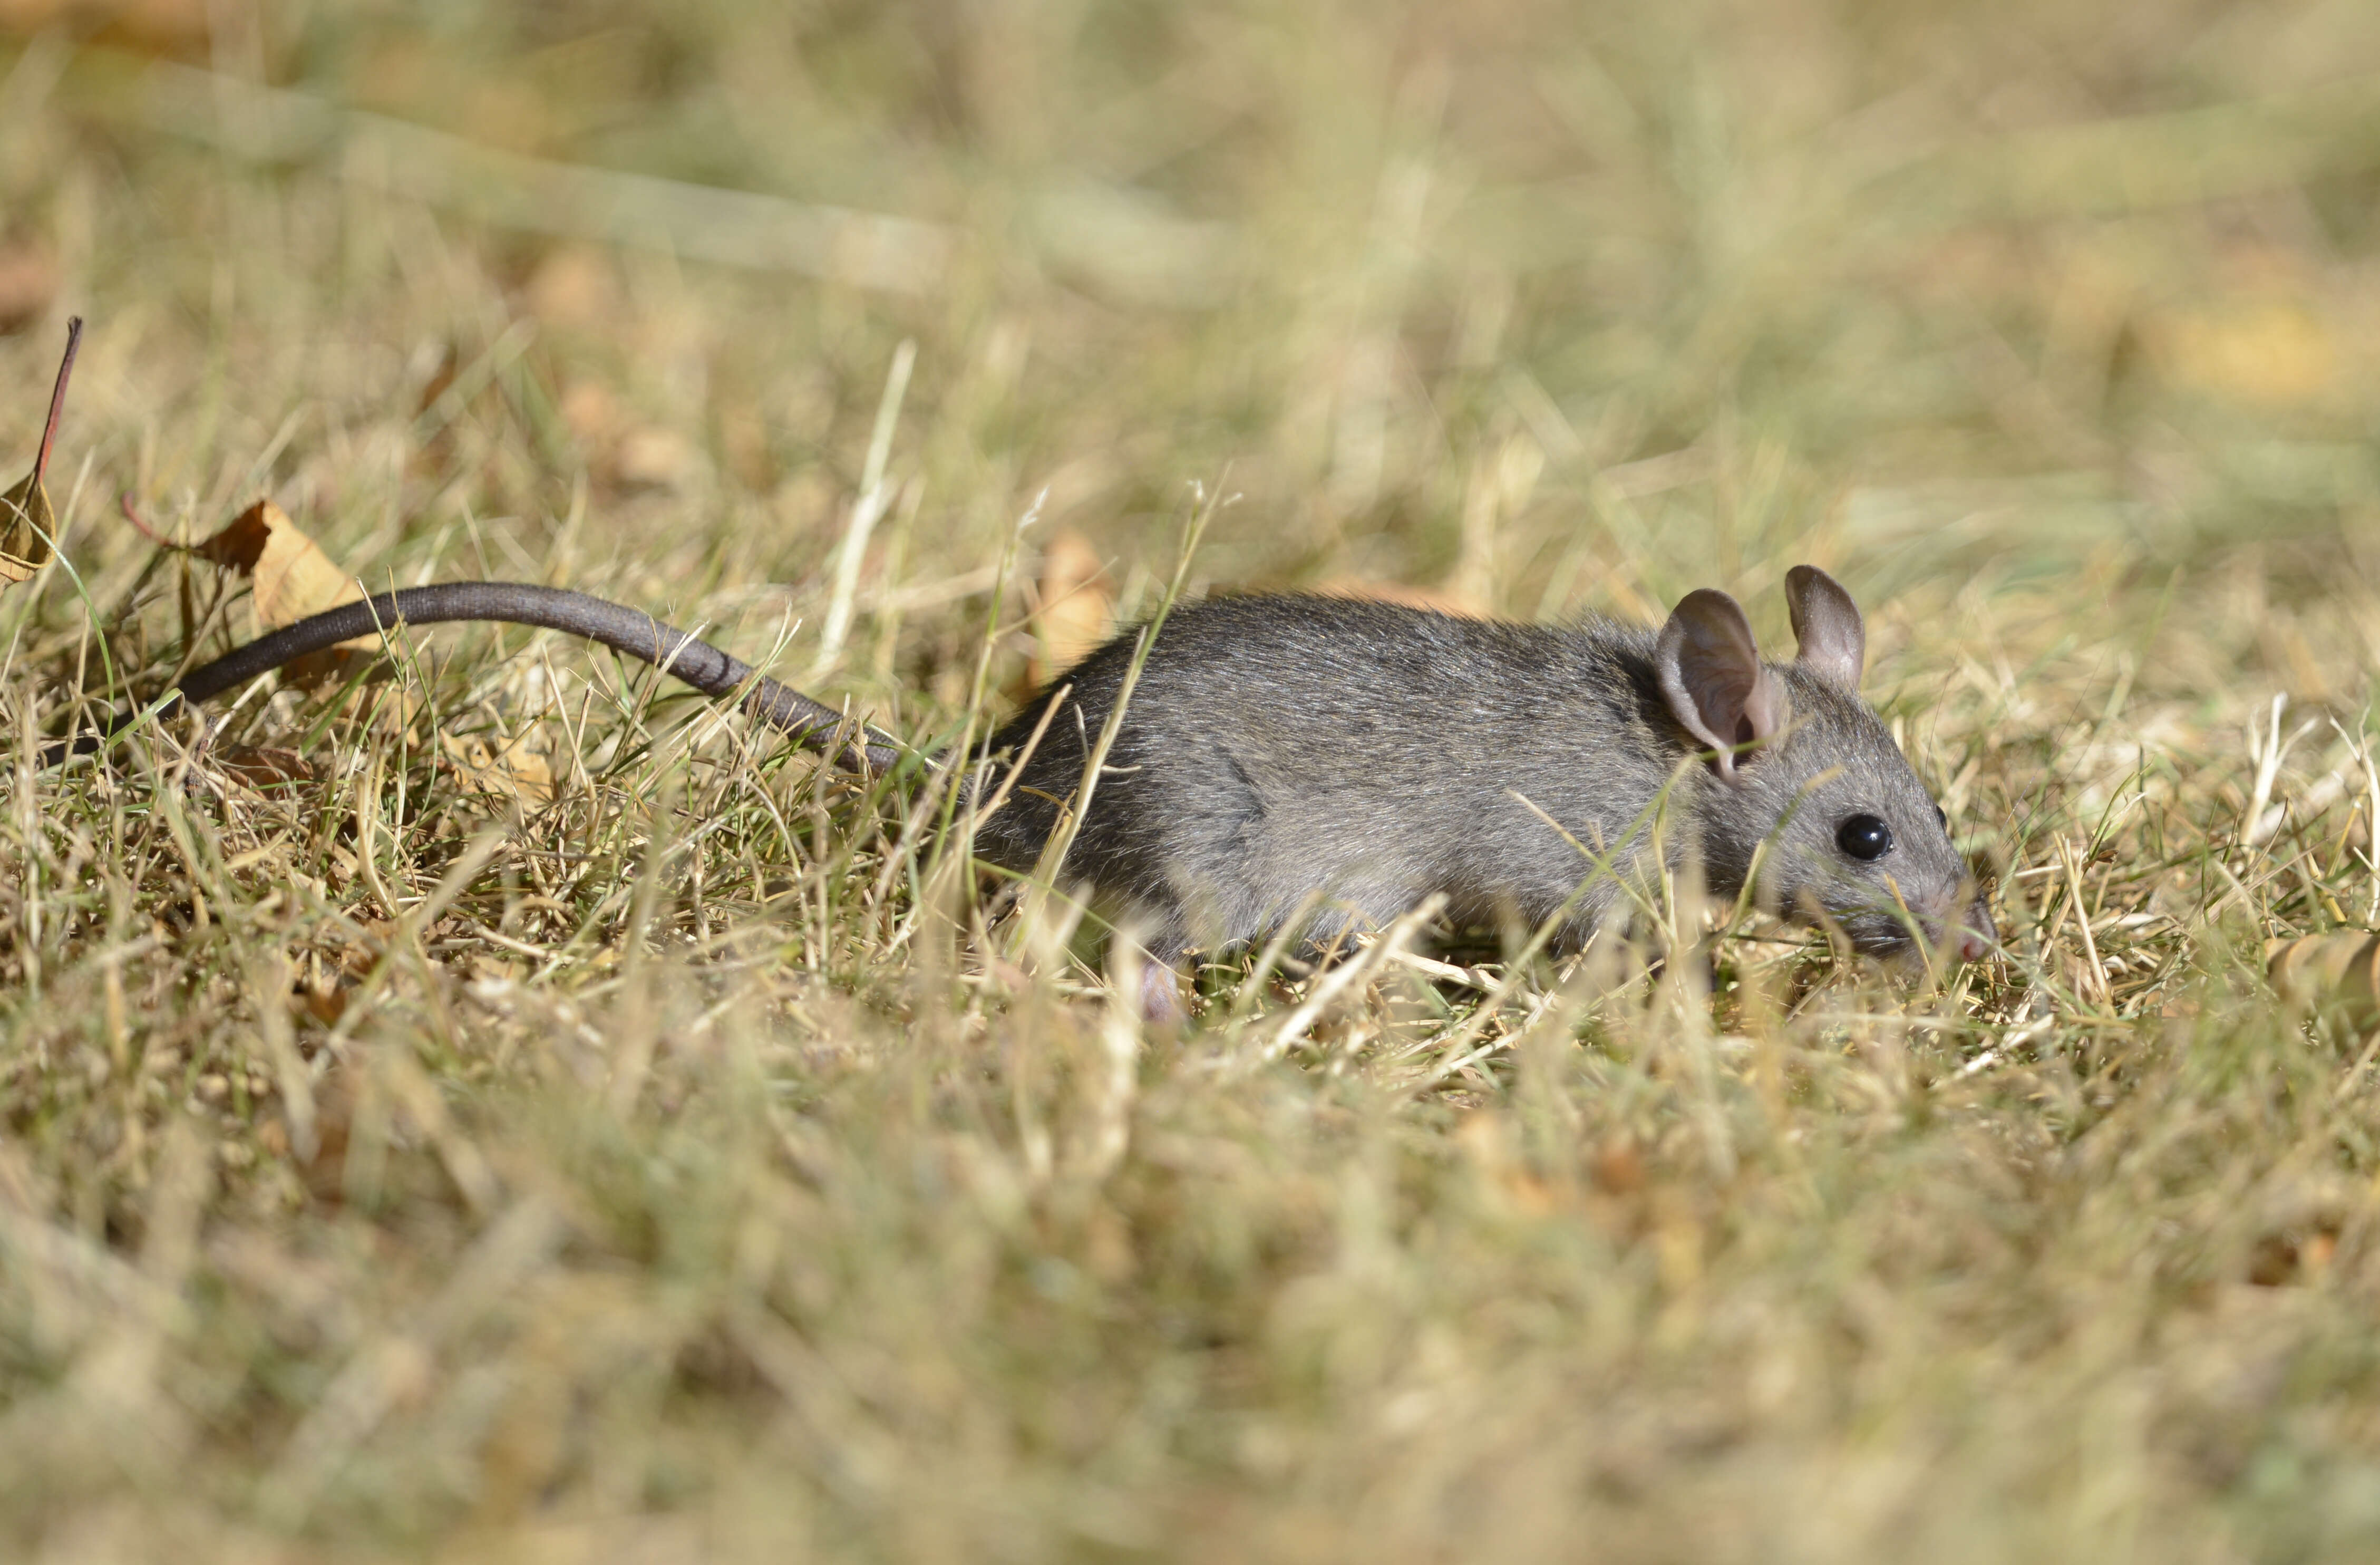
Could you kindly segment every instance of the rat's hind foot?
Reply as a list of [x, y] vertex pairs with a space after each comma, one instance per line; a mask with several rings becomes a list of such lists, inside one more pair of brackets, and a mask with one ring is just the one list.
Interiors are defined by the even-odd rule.
[[1185, 1020], [1186, 1012], [1180, 990], [1180, 974], [1171, 963], [1151, 961], [1142, 969], [1139, 1001], [1143, 1020], [1151, 1024], [1172, 1025]]
[[1175, 960], [1165, 960], [1160, 953], [1151, 953], [1141, 971], [1139, 988], [1139, 1009], [1144, 1021], [1152, 1024], [1173, 1025], [1185, 1020], [1187, 1015], [1181, 990], [1182, 973]]

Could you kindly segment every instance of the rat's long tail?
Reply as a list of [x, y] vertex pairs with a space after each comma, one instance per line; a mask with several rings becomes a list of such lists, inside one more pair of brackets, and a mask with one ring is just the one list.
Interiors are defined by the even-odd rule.
[[[479, 581], [445, 583], [395, 591], [324, 611], [260, 637], [188, 673], [180, 680], [178, 702], [200, 703], [299, 657], [355, 638], [381, 634], [400, 623], [503, 622], [535, 626], [583, 636], [662, 669], [709, 695], [738, 694], [744, 711], [788, 733], [798, 744], [825, 752], [835, 746], [838, 734], [845, 736], [839, 762], [869, 772], [890, 769], [901, 752], [897, 740], [872, 729], [855, 726], [843, 715], [763, 675], [724, 652], [642, 612], [577, 592], [525, 583]], [[134, 718], [128, 714], [117, 716], [102, 735], [84, 735], [44, 751], [44, 767], [95, 750]]]

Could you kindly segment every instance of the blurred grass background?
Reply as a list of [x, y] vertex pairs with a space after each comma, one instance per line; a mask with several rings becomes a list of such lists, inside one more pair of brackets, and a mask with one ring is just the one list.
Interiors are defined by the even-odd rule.
[[[18, 1558], [2352, 1559], [2380, 1552], [2375, 1109], [2359, 1019], [2284, 1005], [2263, 981], [2264, 941], [2373, 925], [2370, 665], [2380, 645], [2380, 488], [2372, 423], [2380, 312], [2380, 14], [2359, 3], [1293, 3], [246, 5], [239, 0], [0, 0], [0, 353], [14, 449], [29, 458], [64, 314], [91, 321], [54, 487], [71, 564], [0, 600], [10, 764], [0, 827], [0, 1537]], [[1379, 968], [1298, 1038], [1272, 1032], [1298, 988], [1223, 997], [1189, 1036], [1140, 1038], [1054, 928], [1002, 926], [868, 826], [886, 807], [551, 638], [450, 633], [405, 673], [448, 731], [551, 747], [554, 801], [491, 794], [429, 737], [287, 691], [244, 704], [232, 737], [307, 761], [296, 785], [259, 791], [159, 734], [107, 769], [34, 775], [33, 740], [111, 692], [98, 648], [153, 695], [208, 598], [115, 517], [116, 495], [197, 534], [269, 494], [371, 585], [481, 574], [561, 582], [650, 608], [912, 734], [954, 730], [982, 657], [996, 705], [1057, 649], [1039, 596], [1058, 555], [1088, 552], [1127, 617], [1154, 602], [1200, 494], [1221, 496], [1192, 586], [1402, 588], [1516, 617], [1656, 616], [1688, 588], [1728, 587], [1781, 642], [1783, 570], [1819, 562], [1870, 608], [1871, 687], [1995, 884], [2009, 959], [1942, 994], [1897, 988], [1811, 948], [1739, 941], [1716, 1008], [1670, 987], [1600, 996], [1548, 969], [1499, 994]], [[878, 517], [831, 647], [837, 554], [872, 482]]]

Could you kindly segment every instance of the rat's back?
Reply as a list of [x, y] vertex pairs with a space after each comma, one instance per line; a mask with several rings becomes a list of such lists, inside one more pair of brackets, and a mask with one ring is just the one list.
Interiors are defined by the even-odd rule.
[[[1570, 899], [1595, 867], [1582, 849], [1615, 850], [1666, 785], [1694, 789], [1653, 674], [1651, 632], [1604, 622], [1557, 630], [1471, 619], [1382, 604], [1309, 595], [1228, 599], [1180, 607], [1163, 623], [1131, 699], [1064, 870], [1139, 923], [1152, 952], [1168, 960], [1191, 944], [1217, 948], [1265, 937], [1312, 895], [1325, 899], [1318, 933], [1354, 918], [1382, 923], [1434, 892], [1446, 894], [1456, 918], [1542, 920]], [[978, 830], [977, 852], [1009, 868], [1031, 868], [1072, 797], [1131, 665], [1135, 636], [1126, 633], [1066, 675], [990, 740], [991, 752], [1020, 753], [1050, 701], [1062, 702], [1003, 806]], [[1580, 899], [1572, 923], [1585, 928], [1609, 906], [1618, 887], [1605, 875]]]

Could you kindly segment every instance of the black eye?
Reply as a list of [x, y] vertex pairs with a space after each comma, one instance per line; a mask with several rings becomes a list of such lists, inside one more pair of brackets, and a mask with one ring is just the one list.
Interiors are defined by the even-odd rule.
[[1947, 813], [1937, 803], [1937, 820], [1946, 832], [1948, 825]]
[[1839, 826], [1836, 839], [1839, 847], [1847, 856], [1863, 861], [1874, 861], [1888, 853], [1893, 845], [1893, 837], [1888, 825], [1874, 814], [1860, 813], [1845, 818]]

